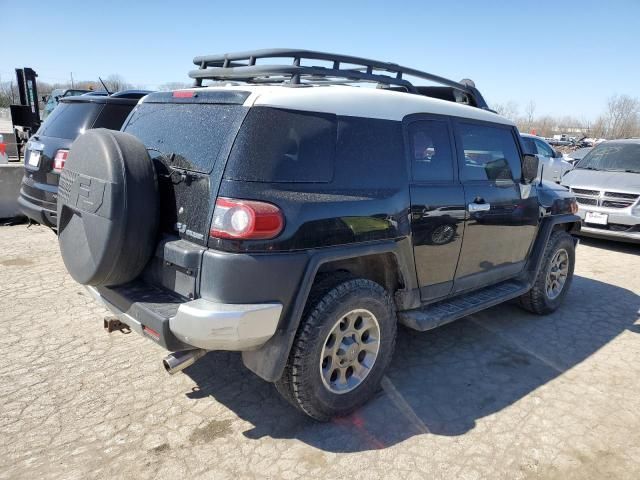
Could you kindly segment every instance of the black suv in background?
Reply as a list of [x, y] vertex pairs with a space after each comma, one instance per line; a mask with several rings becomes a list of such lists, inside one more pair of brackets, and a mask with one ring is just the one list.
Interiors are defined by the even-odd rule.
[[61, 97], [57, 106], [27, 144], [25, 152], [25, 171], [18, 200], [22, 212], [31, 219], [55, 229], [57, 224], [56, 207], [59, 176], [65, 163], [70, 146], [77, 136], [92, 128], [103, 128], [119, 130], [139, 99], [151, 92], [136, 90], [118, 92], [108, 96], [88, 95]]
[[[173, 352], [163, 360], [168, 373], [180, 371], [211, 350], [241, 351], [245, 366], [275, 386], [294, 407], [320, 421], [349, 412], [375, 394], [393, 353], [398, 322], [422, 332], [517, 297], [523, 308], [541, 315], [559, 309], [573, 279], [575, 240], [570, 233], [581, 226], [575, 199], [564, 187], [538, 181], [538, 157], [524, 154], [518, 129], [511, 121], [491, 112], [471, 81], [456, 82], [387, 62], [298, 50], [271, 50], [194, 58], [194, 88], [150, 94], [140, 101], [120, 132], [94, 128], [75, 140], [61, 176], [58, 203], [58, 240], [65, 265], [70, 274], [131, 329]], [[404, 74], [441, 83], [438, 87], [413, 85]], [[361, 88], [364, 82], [378, 84], [379, 88]], [[220, 82], [211, 87], [202, 85], [203, 80]]]

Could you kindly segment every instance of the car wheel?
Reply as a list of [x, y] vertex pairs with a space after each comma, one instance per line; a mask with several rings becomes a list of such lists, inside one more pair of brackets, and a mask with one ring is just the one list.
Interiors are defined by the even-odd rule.
[[326, 288], [327, 282], [315, 288], [323, 292], [319, 295], [313, 295], [295, 338], [283, 376], [276, 383], [276, 388], [288, 401], [314, 419], [325, 422], [333, 417], [346, 415], [368, 400], [376, 391], [393, 354], [397, 328], [396, 314], [392, 299], [384, 288], [371, 280], [350, 278], [334, 283], [330, 288]]
[[573, 239], [569, 234], [563, 231], [554, 231], [551, 236], [547, 245], [539, 272], [531, 290], [520, 297], [520, 305], [527, 310], [537, 314], [547, 314], [556, 310], [561, 304], [571, 284], [573, 276], [575, 263], [575, 247]]

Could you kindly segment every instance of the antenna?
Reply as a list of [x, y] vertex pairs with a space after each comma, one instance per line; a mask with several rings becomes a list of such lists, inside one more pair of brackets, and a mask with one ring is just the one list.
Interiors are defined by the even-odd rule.
[[111, 96], [111, 93], [103, 81], [100, 77], [98, 77], [103, 87], [109, 96], [110, 94]]

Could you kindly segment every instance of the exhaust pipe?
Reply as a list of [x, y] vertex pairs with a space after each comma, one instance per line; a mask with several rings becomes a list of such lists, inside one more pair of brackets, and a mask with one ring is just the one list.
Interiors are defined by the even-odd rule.
[[207, 353], [207, 350], [201, 349], [196, 349], [192, 350], [187, 350], [175, 352], [168, 355], [162, 361], [165, 370], [171, 375], [175, 374], [190, 366]]

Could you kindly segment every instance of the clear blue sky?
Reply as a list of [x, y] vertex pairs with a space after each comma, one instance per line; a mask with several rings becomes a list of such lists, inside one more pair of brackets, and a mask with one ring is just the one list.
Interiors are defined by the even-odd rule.
[[536, 114], [571, 115], [591, 120], [601, 112], [609, 95], [624, 94], [640, 97], [640, 0], [562, 1], [533, 0], [525, 1], [374, 1], [209, 1], [193, 2], [132, 0], [126, 1], [0, 0], [0, 32], [1, 38], [0, 77], [8, 81], [17, 66], [31, 66], [45, 82], [65, 81], [72, 71], [75, 79], [90, 79], [116, 73], [132, 83], [149, 87], [172, 81], [188, 81], [187, 72], [195, 55], [272, 47], [307, 48], [387, 60], [457, 79], [473, 78], [489, 103], [515, 101], [522, 111], [530, 99], [536, 102]]

